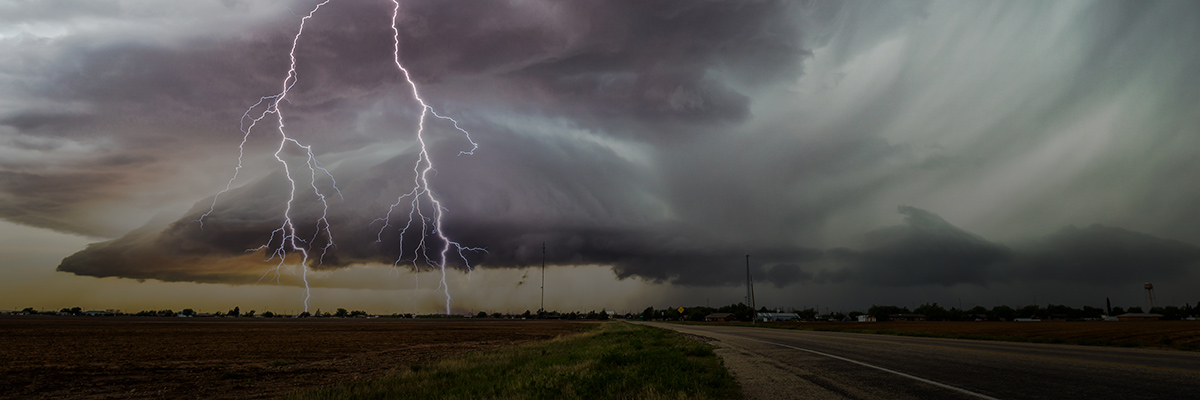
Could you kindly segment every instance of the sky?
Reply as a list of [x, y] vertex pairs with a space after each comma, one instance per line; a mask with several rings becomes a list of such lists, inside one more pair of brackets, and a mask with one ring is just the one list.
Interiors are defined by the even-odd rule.
[[[295, 311], [338, 307], [382, 313], [427, 312], [454, 312], [538, 310], [544, 246], [546, 309], [638, 311], [646, 307], [718, 305], [745, 301], [747, 254], [758, 306], [849, 312], [882, 303], [910, 307], [935, 302], [947, 307], [1041, 304], [1145, 306], [1144, 282], [1154, 282], [1158, 304], [1200, 303], [1200, 90], [1200, 4], [1187, 1], [844, 2], [750, 1], [400, 1], [393, 33], [391, 1], [309, 1], [9, 1], [0, 1], [0, 185], [0, 308], [177, 309]], [[441, 234], [474, 251], [452, 254], [444, 268], [413, 251], [423, 237], [436, 254]], [[286, 214], [304, 242], [271, 259]], [[424, 177], [440, 206], [406, 197], [429, 159], [435, 164]], [[422, 108], [396, 61], [402, 63], [426, 104], [448, 120], [427, 116], [418, 140]], [[401, 231], [414, 203], [427, 219], [425, 235]], [[273, 115], [260, 100], [281, 93], [292, 64], [295, 74]], [[247, 116], [266, 115], [246, 135]]]

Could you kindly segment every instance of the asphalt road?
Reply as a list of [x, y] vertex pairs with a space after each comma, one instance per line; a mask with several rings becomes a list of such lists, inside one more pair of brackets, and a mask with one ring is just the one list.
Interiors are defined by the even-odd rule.
[[704, 337], [718, 348], [717, 352], [751, 398], [776, 399], [815, 399], [838, 398], [869, 399], [1200, 399], [1200, 353], [1178, 351], [979, 341], [724, 326], [645, 323], [649, 325]]

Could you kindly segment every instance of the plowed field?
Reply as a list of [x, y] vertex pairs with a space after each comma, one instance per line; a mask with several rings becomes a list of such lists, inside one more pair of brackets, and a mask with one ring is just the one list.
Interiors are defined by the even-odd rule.
[[479, 320], [320, 319], [268, 319], [0, 316], [0, 398], [174, 398], [225, 399], [270, 398], [298, 389], [313, 388], [351, 380], [380, 377], [395, 368], [408, 368], [466, 352], [502, 347], [579, 332], [587, 328], [588, 324], [559, 321]]

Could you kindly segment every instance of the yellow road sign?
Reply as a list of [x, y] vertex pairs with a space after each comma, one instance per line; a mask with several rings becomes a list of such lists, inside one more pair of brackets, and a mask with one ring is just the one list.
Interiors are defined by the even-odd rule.
[[677, 310], [679, 313], [683, 313], [685, 309], [685, 308], [681, 306]]

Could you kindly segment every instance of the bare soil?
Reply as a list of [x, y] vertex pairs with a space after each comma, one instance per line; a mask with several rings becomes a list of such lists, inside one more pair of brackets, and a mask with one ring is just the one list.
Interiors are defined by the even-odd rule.
[[548, 339], [585, 330], [588, 323], [556, 321], [492, 320], [306, 319], [0, 316], [0, 398], [140, 399], [145, 398], [247, 399], [275, 397], [295, 390], [321, 387], [348, 381], [381, 377], [391, 370], [426, 364], [454, 355]]

